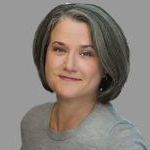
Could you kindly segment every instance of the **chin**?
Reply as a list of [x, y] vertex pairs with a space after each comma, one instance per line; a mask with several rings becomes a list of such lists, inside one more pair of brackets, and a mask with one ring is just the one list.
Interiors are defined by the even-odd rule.
[[64, 90], [62, 91], [56, 91], [56, 95], [61, 98], [67, 99], [71, 99], [79, 97], [79, 96], [82, 94], [74, 91], [68, 90]]

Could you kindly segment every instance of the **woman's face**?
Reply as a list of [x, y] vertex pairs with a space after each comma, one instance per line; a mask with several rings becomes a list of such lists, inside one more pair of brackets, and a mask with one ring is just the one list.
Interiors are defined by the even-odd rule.
[[87, 97], [91, 96], [92, 97], [97, 95], [98, 88], [102, 77], [103, 71], [102, 66], [96, 53], [93, 48], [91, 38], [89, 26], [85, 23], [76, 21], [72, 19], [66, 18], [62, 20], [56, 25], [51, 34], [51, 37], [47, 51], [45, 68], [46, 74], [46, 78], [51, 89], [59, 96], [65, 98], [78, 98]]

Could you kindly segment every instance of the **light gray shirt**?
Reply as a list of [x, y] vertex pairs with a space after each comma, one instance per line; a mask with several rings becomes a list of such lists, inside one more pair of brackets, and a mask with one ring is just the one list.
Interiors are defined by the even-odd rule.
[[33, 108], [25, 115], [21, 123], [21, 127], [22, 145], [21, 150], [148, 150], [137, 128], [133, 124], [121, 117], [113, 107], [111, 103], [105, 105], [98, 103], [92, 113], [89, 114], [81, 123], [78, 127], [70, 130], [59, 132], [49, 128], [49, 120], [50, 116], [54, 103], [46, 103], [41, 105], [40, 105]]

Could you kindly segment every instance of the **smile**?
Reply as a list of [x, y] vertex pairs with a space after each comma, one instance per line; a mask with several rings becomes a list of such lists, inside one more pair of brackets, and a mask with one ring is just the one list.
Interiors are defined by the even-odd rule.
[[81, 79], [77, 78], [71, 77], [60, 75], [59, 76], [62, 80], [69, 81], [81, 81]]

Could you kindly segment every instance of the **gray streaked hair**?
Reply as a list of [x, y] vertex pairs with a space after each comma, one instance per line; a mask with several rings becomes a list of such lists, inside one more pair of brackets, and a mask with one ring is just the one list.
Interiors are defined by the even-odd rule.
[[128, 46], [127, 41], [122, 30], [115, 20], [108, 14], [105, 10], [98, 6], [93, 4], [88, 4], [75, 3], [71, 4], [62, 4], [52, 9], [45, 17], [39, 25], [35, 33], [33, 44], [33, 57], [35, 65], [36, 65], [39, 76], [43, 85], [46, 90], [53, 92], [49, 86], [46, 80], [45, 73], [45, 59], [48, 45], [51, 37], [50, 36], [52, 31], [58, 22], [67, 17], [68, 17], [77, 21], [84, 22], [88, 24], [90, 28], [91, 32], [92, 42], [95, 49], [99, 58], [102, 63], [103, 68], [105, 72], [105, 77], [103, 78], [99, 87], [100, 93], [99, 98], [102, 103], [106, 103], [116, 98], [120, 93], [127, 79], [129, 73], [130, 63], [129, 47]]

